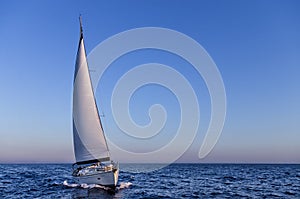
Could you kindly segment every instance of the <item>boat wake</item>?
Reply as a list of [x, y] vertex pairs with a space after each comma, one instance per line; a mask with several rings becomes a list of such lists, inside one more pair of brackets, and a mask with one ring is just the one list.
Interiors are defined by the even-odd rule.
[[128, 188], [133, 184], [130, 182], [121, 182], [119, 186], [117, 188], [118, 190], [126, 188]]
[[[80, 184], [72, 183], [68, 183], [66, 179], [63, 183], [64, 186], [71, 188], [80, 188], [87, 189], [98, 188], [106, 190], [111, 190], [111, 188], [95, 184]], [[120, 182], [120, 183], [116, 188], [116, 190], [120, 190], [123, 189], [128, 188], [133, 184], [130, 182]]]

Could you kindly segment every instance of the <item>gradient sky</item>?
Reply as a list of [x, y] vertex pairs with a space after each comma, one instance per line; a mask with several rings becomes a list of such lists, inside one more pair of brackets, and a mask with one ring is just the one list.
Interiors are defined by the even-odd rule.
[[[156, 62], [171, 65], [185, 75], [197, 92], [197, 96], [200, 100], [201, 116], [199, 133], [188, 151], [181, 157], [180, 162], [243, 162], [300, 163], [300, 55], [300, 1], [237, 1], [138, 1], [17, 1], [1, 0], [0, 5], [0, 70], [0, 162], [74, 162], [72, 140], [71, 109], [73, 74], [79, 35], [78, 15], [82, 13], [87, 54], [102, 41], [115, 34], [129, 29], [148, 26], [169, 28], [184, 33], [199, 42], [207, 51], [218, 66], [225, 85], [227, 98], [227, 113], [225, 125], [219, 141], [211, 153], [204, 160], [199, 160], [197, 154], [210, 118], [209, 95], [201, 78], [177, 57], [167, 53], [151, 50], [131, 53], [114, 62], [100, 83], [106, 87], [96, 93], [101, 108], [100, 112], [104, 114], [104, 127], [114, 132], [110, 139], [118, 138], [118, 130], [112, 119], [110, 107], [110, 94], [116, 80], [131, 67], [141, 63]], [[165, 106], [169, 116], [164, 130], [170, 134], [178, 125], [178, 103], [172, 93], [161, 87], [149, 85], [135, 94], [130, 104], [132, 116], [138, 124], [147, 124], [149, 120], [147, 113], [149, 106], [154, 103], [160, 103]], [[144, 148], [142, 143], [136, 143], [140, 151], [148, 150], [161, 144], [157, 143]], [[119, 142], [125, 146], [133, 146], [128, 142]], [[127, 161], [125, 157], [119, 161]]]

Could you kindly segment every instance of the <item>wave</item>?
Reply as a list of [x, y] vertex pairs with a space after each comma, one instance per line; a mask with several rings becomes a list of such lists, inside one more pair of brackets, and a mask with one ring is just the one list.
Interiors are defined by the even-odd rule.
[[[72, 183], [68, 183], [66, 179], [63, 183], [64, 186], [71, 188], [81, 188], [85, 189], [100, 188], [106, 190], [110, 190], [111, 188], [103, 186], [96, 184], [80, 184]], [[118, 190], [126, 188], [128, 188], [133, 184], [130, 182], [120, 182], [120, 184], [115, 188]]]
[[128, 188], [133, 184], [130, 182], [121, 182], [117, 188], [118, 190], [126, 188]]

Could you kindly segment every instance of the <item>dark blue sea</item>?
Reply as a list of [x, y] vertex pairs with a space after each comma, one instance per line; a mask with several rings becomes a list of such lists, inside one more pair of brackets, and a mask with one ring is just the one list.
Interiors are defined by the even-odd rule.
[[[71, 164], [2, 164], [0, 167], [0, 198], [300, 198], [300, 165], [280, 165], [230, 164], [174, 164], [159, 170], [147, 173], [139, 173], [122, 171], [122, 165], [120, 165], [121, 170], [119, 178], [119, 183], [115, 191], [98, 185], [75, 184], [71, 175]], [[138, 171], [141, 165], [130, 165]]]

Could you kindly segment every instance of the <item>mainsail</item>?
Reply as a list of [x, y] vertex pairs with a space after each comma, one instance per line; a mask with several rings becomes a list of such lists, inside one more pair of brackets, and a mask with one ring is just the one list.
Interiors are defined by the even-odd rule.
[[74, 149], [76, 161], [76, 164], [84, 164], [102, 161], [110, 161], [108, 148], [99, 116], [94, 94], [91, 83], [86, 56], [81, 22], [80, 24], [80, 37], [76, 61], [74, 78], [73, 99], [73, 135]]

